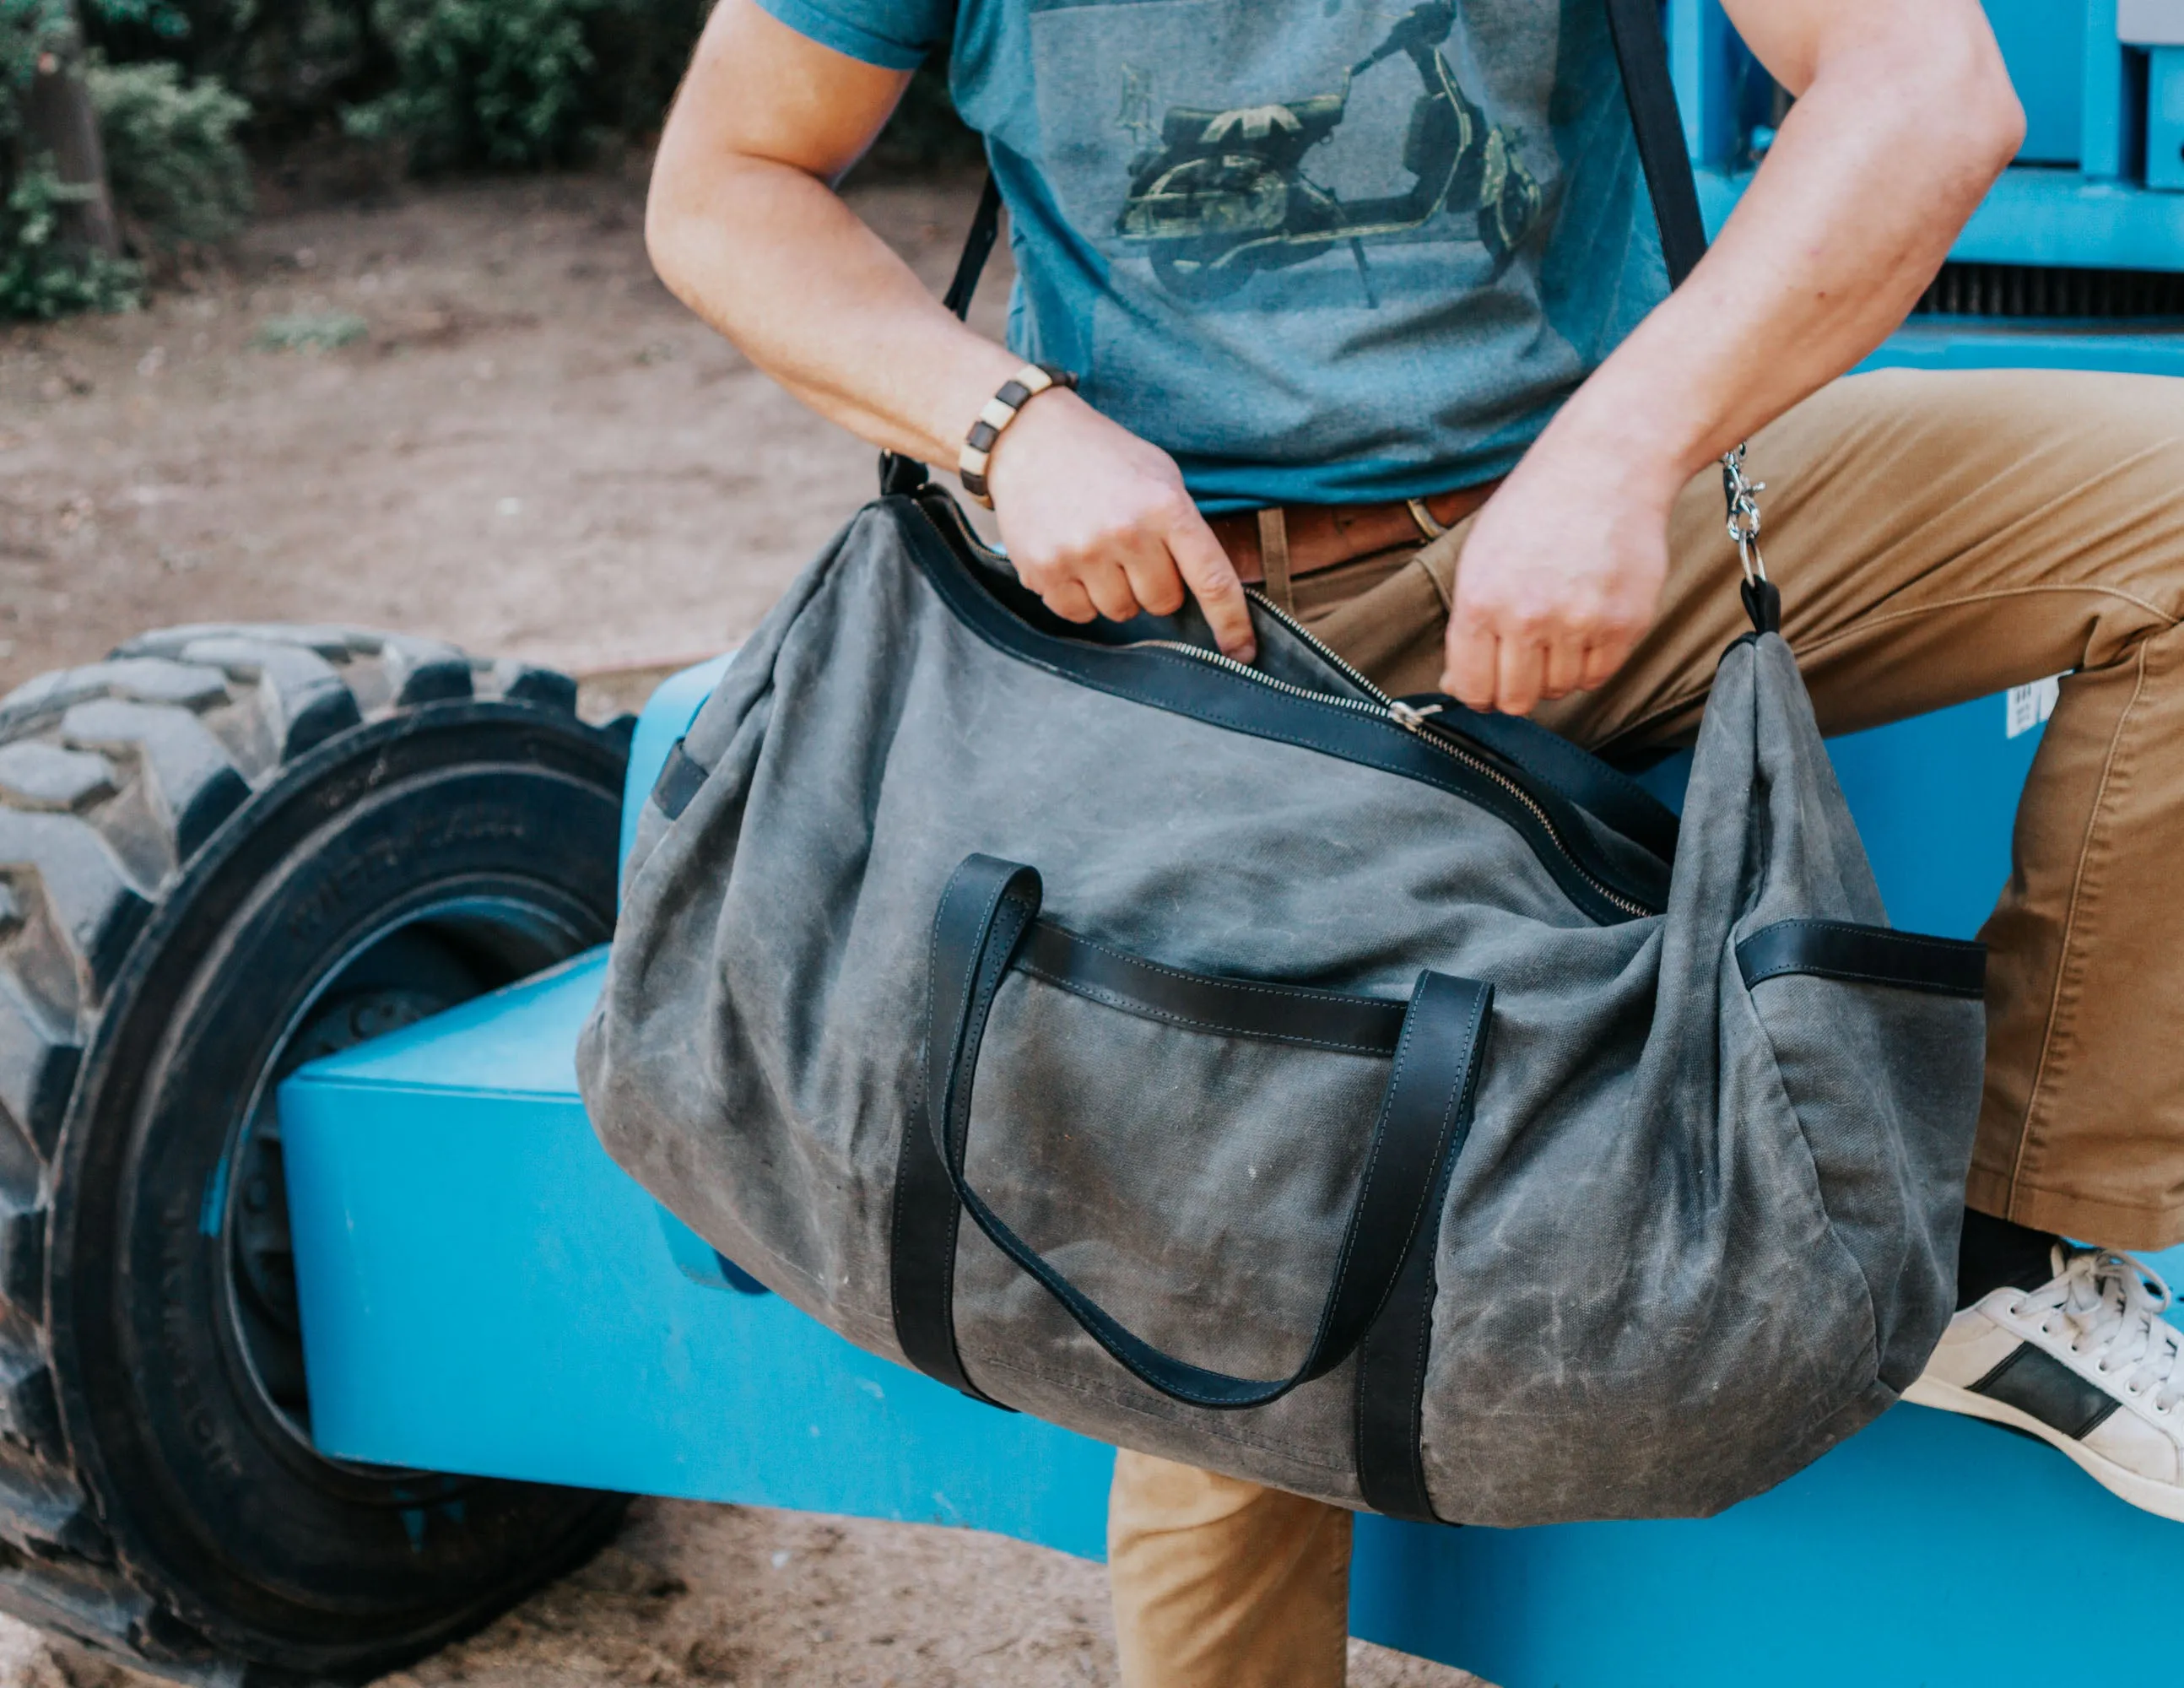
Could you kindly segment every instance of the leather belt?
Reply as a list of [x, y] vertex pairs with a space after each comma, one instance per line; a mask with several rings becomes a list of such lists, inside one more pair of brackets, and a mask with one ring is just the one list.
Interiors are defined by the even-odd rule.
[[[1498, 480], [1418, 499], [1356, 504], [1283, 506], [1279, 512], [1287, 538], [1288, 573], [1292, 579], [1400, 546], [1421, 544], [1474, 514], [1502, 482]], [[1262, 545], [1262, 518], [1270, 513], [1249, 510], [1208, 518], [1210, 526], [1245, 582], [1258, 582], [1268, 577]]]

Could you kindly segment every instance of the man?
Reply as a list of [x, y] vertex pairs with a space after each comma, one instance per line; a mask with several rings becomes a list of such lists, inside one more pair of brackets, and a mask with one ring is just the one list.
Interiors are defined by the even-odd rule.
[[[1031, 357], [1083, 378], [1035, 393], [993, 443], [985, 476], [1013, 564], [1058, 614], [1078, 621], [1176, 610], [1190, 592], [1231, 655], [1253, 655], [1240, 577], [1266, 588], [1391, 692], [1440, 688], [1615, 752], [1690, 742], [1719, 654], [1741, 626], [1713, 461], [1749, 436], [1752, 477], [1770, 484], [1767, 555], [1824, 729], [1851, 731], [2070, 670], [2018, 821], [2014, 875], [1991, 922], [1988, 1083], [1970, 1186], [1958, 1314], [1915, 1397], [2040, 1434], [2127, 1501], [2184, 1518], [2184, 1368], [2159, 1287], [2118, 1251], [2184, 1240], [2184, 1061], [2170, 1023], [2184, 989], [2184, 917], [2170, 869], [2184, 779], [2184, 382], [2059, 373], [1841, 376], [1902, 320], [2021, 138], [2022, 118], [1977, 0], [1729, 0], [1741, 34], [1797, 102], [1733, 218], [1691, 281], [1669, 298], [1599, 0], [1474, 0], [1387, 10], [1347, 0], [721, 0], [660, 145], [649, 222], [652, 253], [669, 286], [798, 396], [877, 445], [950, 464], [987, 402]], [[1111, 1510], [1112, 1574], [1127, 1683], [1331, 1684], [1342, 1680], [1349, 1518], [1339, 1510], [1124, 1451]], [[1006, 190], [1020, 277], [1007, 350], [956, 323], [830, 190], [883, 124], [920, 58], [950, 42], [954, 90]]]

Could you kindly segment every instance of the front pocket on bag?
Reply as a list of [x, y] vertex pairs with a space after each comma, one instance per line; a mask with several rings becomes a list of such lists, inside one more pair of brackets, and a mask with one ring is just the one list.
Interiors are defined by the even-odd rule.
[[[1388, 1056], [1194, 1028], [1182, 1016], [1134, 1011], [1017, 971], [997, 993], [980, 1058], [967, 1146], [966, 1173], [996, 1211], [1090, 1297], [1156, 1345], [1203, 1366], [1250, 1377], [1279, 1377], [1302, 1359], [1328, 1290], [1390, 1067]], [[1105, 1362], [1039, 1288], [967, 1226], [959, 1260], [956, 1310], [962, 1336], [1031, 1343], [1050, 1365], [1068, 1352], [1105, 1370]]]
[[1982, 946], [1843, 922], [1779, 922], [1747, 936], [1736, 947], [1737, 961], [1819, 1178], [1826, 1218], [1859, 1267], [1872, 1298], [1880, 1379], [1899, 1392], [1919, 1373], [1953, 1304], [1955, 1262], [1946, 1244], [1955, 1234], [1981, 1090], [1984, 1045]]

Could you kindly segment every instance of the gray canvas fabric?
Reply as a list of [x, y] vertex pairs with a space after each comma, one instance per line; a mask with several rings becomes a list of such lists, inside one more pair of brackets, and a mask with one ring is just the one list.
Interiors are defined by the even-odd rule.
[[[1869, 1420], [1916, 1374], [1951, 1312], [1961, 1192], [1980, 1090], [1982, 1011], [1975, 1000], [1799, 974], [1746, 987], [1734, 954], [1743, 937], [1786, 918], [1884, 923], [1880, 900], [1786, 646], [1769, 633], [1726, 655], [1701, 735], [1664, 913], [1603, 924], [1580, 909], [1510, 822], [1421, 780], [1098, 690], [983, 638], [939, 593], [918, 560], [941, 541], [919, 504], [895, 498], [862, 511], [800, 579], [735, 662], [685, 740], [706, 777], [675, 820], [647, 807], [604, 994], [578, 1052], [584, 1096], [615, 1158], [731, 1260], [856, 1344], [900, 1360], [889, 1296], [889, 1216], [899, 1146], [922, 1084], [928, 944], [943, 886], [973, 851], [1037, 867], [1051, 918], [1117, 950], [1193, 972], [1405, 999], [1422, 967], [1492, 983], [1496, 993], [1473, 1124], [1440, 1208], [1421, 1455], [1436, 1514], [1490, 1525], [1712, 1513], [1780, 1480]], [[1009, 1224], [1132, 1330], [1191, 1362], [1263, 1379], [1296, 1366], [1322, 1305], [1389, 1064], [1376, 1057], [1212, 1034], [1117, 1011], [1017, 971], [1000, 988], [978, 1062], [966, 1172]], [[1351, 1423], [1354, 1362], [1266, 1407], [1227, 1412], [1181, 1405], [1138, 1383], [968, 1223], [956, 1250], [956, 1335], [969, 1375], [992, 1398], [1100, 1438], [1346, 1504], [1360, 1504]], [[1331, 693], [1347, 684], [1271, 620], [1260, 627], [1265, 667]], [[1601, 850], [1641, 853], [1601, 826]]]

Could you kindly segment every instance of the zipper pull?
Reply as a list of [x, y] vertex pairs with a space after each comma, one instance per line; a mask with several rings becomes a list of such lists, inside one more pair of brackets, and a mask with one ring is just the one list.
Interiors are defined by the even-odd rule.
[[1391, 701], [1388, 708], [1388, 715], [1396, 724], [1414, 733], [1423, 733], [1427, 718], [1442, 712], [1443, 705], [1431, 704], [1422, 710], [1399, 699]]

